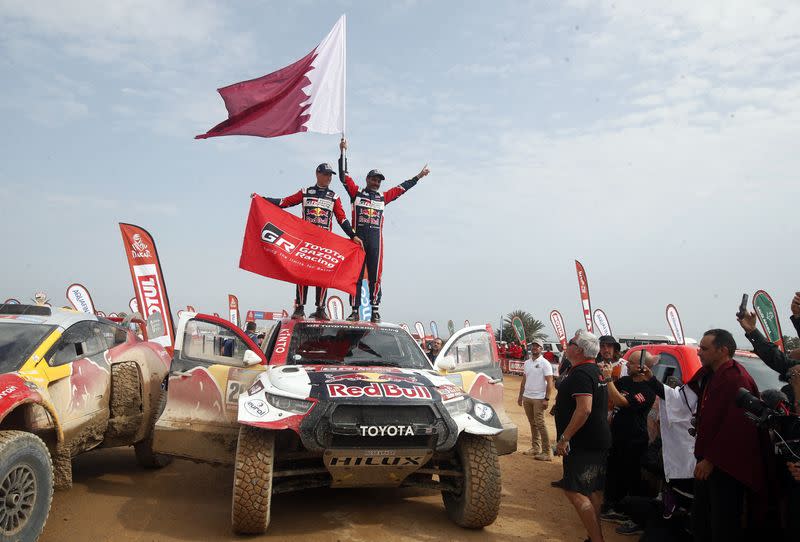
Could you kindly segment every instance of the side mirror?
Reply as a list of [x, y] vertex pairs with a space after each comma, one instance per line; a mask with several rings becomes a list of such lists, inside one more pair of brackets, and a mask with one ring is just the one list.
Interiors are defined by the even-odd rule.
[[255, 352], [249, 349], [244, 353], [243, 362], [245, 366], [249, 367], [255, 365], [260, 364], [262, 361], [261, 357]]
[[435, 369], [441, 372], [446, 373], [454, 370], [456, 365], [454, 360], [447, 358], [443, 357], [438, 359], [434, 365]]

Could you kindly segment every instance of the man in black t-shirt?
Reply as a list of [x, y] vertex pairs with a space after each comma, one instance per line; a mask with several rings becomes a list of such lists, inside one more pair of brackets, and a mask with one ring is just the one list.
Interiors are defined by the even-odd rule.
[[555, 418], [558, 437], [555, 454], [563, 457], [563, 479], [560, 486], [577, 512], [591, 539], [595, 541], [603, 539], [599, 516], [605, 479], [607, 453], [612, 441], [607, 419], [607, 391], [595, 359], [599, 351], [599, 342], [597, 336], [580, 329], [568, 343], [566, 354], [573, 366], [558, 389], [555, 408]]
[[628, 495], [642, 495], [641, 460], [648, 448], [647, 416], [655, 400], [655, 395], [651, 387], [646, 383], [647, 378], [643, 372], [641, 362], [651, 368], [658, 359], [642, 350], [632, 353], [627, 362], [627, 375], [613, 382], [611, 365], [604, 369], [604, 376], [608, 382], [608, 393], [612, 403], [616, 410], [610, 425], [612, 438], [612, 444], [608, 459], [604, 509], [601, 519], [616, 522], [626, 522], [630, 519], [618, 509], [620, 501]]

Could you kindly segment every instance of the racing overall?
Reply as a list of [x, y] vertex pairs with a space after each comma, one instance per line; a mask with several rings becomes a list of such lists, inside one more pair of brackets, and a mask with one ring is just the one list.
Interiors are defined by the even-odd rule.
[[340, 154], [339, 163], [339, 175], [352, 202], [352, 216], [355, 233], [363, 242], [366, 255], [355, 296], [350, 296], [351, 305], [355, 311], [360, 305], [361, 288], [360, 284], [366, 270], [368, 275], [370, 299], [373, 309], [377, 309], [382, 296], [381, 285], [383, 245], [382, 232], [384, 218], [383, 214], [385, 206], [399, 197], [418, 183], [418, 176], [403, 182], [399, 185], [384, 192], [380, 192], [358, 187], [353, 180], [347, 173], [347, 166], [345, 157]]
[[[284, 208], [302, 204], [302, 218], [307, 221], [329, 231], [332, 229], [332, 221], [334, 216], [344, 232], [352, 239], [355, 234], [343, 210], [340, 198], [332, 190], [313, 185], [285, 198], [263, 198], [269, 202]], [[304, 306], [307, 298], [308, 286], [297, 284], [296, 289], [295, 307]], [[327, 288], [316, 287], [316, 296], [315, 300], [317, 308], [325, 308], [327, 293]]]

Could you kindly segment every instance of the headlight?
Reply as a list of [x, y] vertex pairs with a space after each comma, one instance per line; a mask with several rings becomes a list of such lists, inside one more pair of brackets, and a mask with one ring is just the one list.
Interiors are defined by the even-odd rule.
[[468, 413], [472, 408], [473, 402], [471, 398], [467, 396], [462, 397], [462, 398], [445, 403], [444, 405], [451, 417], [461, 414]]
[[310, 401], [302, 400], [276, 395], [266, 394], [266, 398], [269, 404], [278, 409], [299, 414], [304, 414], [308, 412], [314, 404]]
[[475, 403], [474, 408], [474, 415], [479, 419], [487, 423], [491, 419], [494, 414], [493, 409], [489, 406], [485, 404], [481, 403]]

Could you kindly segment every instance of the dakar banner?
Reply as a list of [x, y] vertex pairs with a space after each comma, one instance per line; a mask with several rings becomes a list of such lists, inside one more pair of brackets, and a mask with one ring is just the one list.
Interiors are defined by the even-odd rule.
[[448, 320], [448, 330], [451, 336], [454, 334], [455, 334], [455, 328], [453, 320]]
[[155, 244], [151, 235], [141, 227], [131, 224], [119, 223], [120, 228], [132, 278], [137, 305], [146, 322], [149, 340], [162, 344], [171, 354], [174, 347], [174, 327], [166, 288]]
[[670, 304], [666, 308], [666, 317], [674, 338], [677, 344], [685, 344], [685, 339], [683, 327], [677, 309], [674, 305]]
[[593, 314], [593, 320], [595, 325], [598, 329], [598, 332], [602, 335], [613, 335], [611, 328], [610, 323], [605, 312], [601, 309], [596, 309]]
[[196, 139], [232, 135], [245, 135], [265, 137], [273, 137], [307, 131], [329, 134], [345, 133], [346, 35], [346, 20], [343, 14], [330, 32], [316, 48], [299, 60], [270, 74], [247, 81], [237, 83], [218, 89], [228, 112], [228, 118], [204, 134], [196, 136]]
[[228, 294], [229, 308], [229, 321], [238, 327], [241, 327], [241, 324], [239, 308], [239, 302], [237, 296], [232, 294]]
[[327, 302], [327, 307], [329, 315], [332, 320], [344, 320], [344, 305], [342, 299], [334, 295], [329, 298]]
[[420, 339], [424, 341], [425, 337], [425, 330], [423, 325], [421, 322], [417, 321], [414, 325], [415, 325], [415, 329]]
[[516, 315], [512, 320], [511, 324], [518, 341], [522, 343], [526, 343], [526, 337], [524, 327], [521, 319]]
[[769, 294], [763, 290], [758, 290], [753, 296], [753, 305], [755, 312], [768, 340], [775, 344], [782, 351], [784, 350], [783, 339], [780, 323], [774, 302]]
[[338, 289], [354, 296], [365, 255], [363, 249], [350, 240], [339, 236], [299, 218], [266, 201], [258, 195], [251, 199], [250, 211], [246, 226], [239, 267], [260, 275], [296, 284]]
[[75, 310], [88, 314], [95, 314], [96, 310], [91, 296], [86, 287], [78, 283], [73, 283], [67, 287], [66, 293], [66, 297]]
[[583, 266], [578, 260], [575, 260], [576, 269], [579, 286], [581, 300], [585, 322], [586, 328], [591, 334], [593, 331], [592, 314], [587, 275]]
[[559, 311], [554, 309], [550, 313], [550, 320], [555, 332], [558, 339], [561, 345], [563, 350], [566, 350], [567, 343], [566, 330], [562, 315]]

